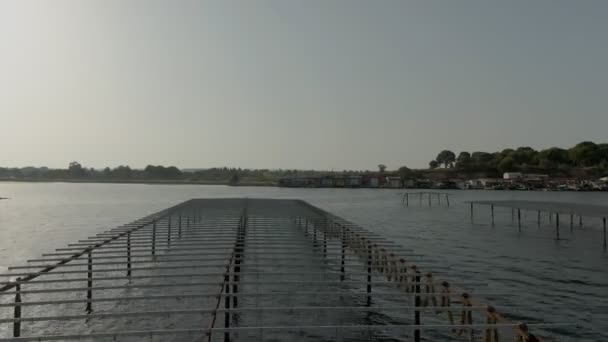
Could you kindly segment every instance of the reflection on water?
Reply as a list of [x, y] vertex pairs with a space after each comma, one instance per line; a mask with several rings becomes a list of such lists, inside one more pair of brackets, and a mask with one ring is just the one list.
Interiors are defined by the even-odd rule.
[[[512, 222], [510, 209], [496, 209], [496, 225], [492, 227], [489, 211], [477, 210], [474, 224], [470, 223], [468, 207], [463, 202], [470, 200], [504, 200], [511, 199], [574, 202], [585, 204], [608, 205], [608, 193], [555, 193], [533, 192], [459, 191], [451, 192], [452, 207], [400, 207], [399, 191], [389, 190], [289, 189], [210, 186], [119, 185], [46, 183], [42, 184], [16, 183], [0, 183], [0, 196], [12, 199], [0, 201], [0, 269], [16, 264], [106, 229], [138, 218], [188, 199], [200, 197], [233, 197], [300, 198], [393, 239], [400, 244], [425, 255], [425, 259], [448, 267], [449, 278], [485, 282], [487, 286], [477, 286], [478, 291], [497, 293], [489, 298], [497, 308], [505, 307], [511, 319], [520, 320], [581, 323], [582, 329], [553, 329], [544, 333], [563, 337], [575, 335], [578, 342], [608, 340], [608, 277], [607, 273], [608, 257], [601, 245], [600, 219], [585, 218], [583, 229], [576, 228], [571, 232], [565, 224], [561, 241], [555, 242], [553, 227], [545, 217], [542, 228], [536, 227], [536, 214], [523, 212], [523, 228], [521, 234]], [[388, 322], [400, 315], [384, 315], [370, 313], [362, 319], [360, 313], [327, 318], [361, 323], [368, 319]], [[333, 300], [347, 303], [357, 298], [340, 298]], [[115, 324], [126, 324], [126, 319]], [[364, 340], [370, 336], [360, 336]]]

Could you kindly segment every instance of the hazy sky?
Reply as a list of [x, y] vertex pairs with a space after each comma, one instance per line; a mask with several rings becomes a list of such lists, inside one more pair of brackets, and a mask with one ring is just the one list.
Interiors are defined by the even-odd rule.
[[0, 0], [0, 166], [39, 166], [64, 167], [74, 159], [89, 167], [159, 164], [187, 167], [237, 166], [255, 168], [375, 169], [377, 165], [423, 167], [442, 149], [494, 151], [513, 146], [569, 146], [583, 140], [608, 141], [608, 0], [436, 1], [309, 1], [125, 1], [48, 1]]

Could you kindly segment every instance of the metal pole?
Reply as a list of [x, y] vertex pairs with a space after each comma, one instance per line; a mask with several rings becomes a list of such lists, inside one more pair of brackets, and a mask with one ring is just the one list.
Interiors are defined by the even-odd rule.
[[[16, 304], [14, 308], [14, 319], [20, 319], [21, 317], [21, 306], [18, 304], [22, 302], [21, 297], [21, 286], [18, 282], [15, 287], [15, 304]], [[21, 322], [19, 321], [14, 321], [13, 326], [13, 337], [20, 337], [21, 327]], [[18, 281], [22, 278], [17, 278], [17, 282]]]
[[371, 302], [372, 280], [372, 248], [371, 241], [368, 240], [368, 258], [367, 267], [368, 265], [367, 272], [367, 290], [366, 288], [367, 296], [367, 306], [371, 306]]
[[87, 276], [87, 299], [88, 301], [86, 305], [86, 312], [90, 314], [92, 311], [92, 302], [90, 301], [92, 298], [93, 276], [93, 268], [92, 270], [93, 264], [92, 253], [90, 250], [88, 253], [88, 263], [87, 267], [88, 271]]
[[[416, 269], [416, 274], [415, 279], [416, 283], [415, 288], [416, 297], [415, 295], [415, 307], [419, 307], [421, 306], [421, 302], [420, 293], [421, 292], [420, 281], [421, 279], [420, 274]], [[418, 326], [420, 326], [421, 322], [420, 310], [416, 310], [415, 313], [415, 318], [414, 316], [415, 321], [414, 324]], [[414, 332], [414, 341], [416, 342], [420, 342], [421, 340], [421, 332], [418, 328]]]
[[473, 206], [474, 205], [471, 201], [470, 206], [470, 218], [472, 223], [474, 220], [474, 213], [473, 209], [474, 211]]
[[340, 280], [343, 281], [345, 280], [345, 232], [343, 227], [342, 226], [341, 233], [341, 273]]
[[171, 225], [172, 217], [173, 216], [169, 215], [168, 220], [167, 237], [167, 245], [170, 245], [171, 243]]
[[521, 212], [520, 208], [517, 209], [518, 221], [518, 229], [520, 233], [521, 231]]
[[604, 240], [603, 241], [603, 246], [605, 250], [607, 247], [607, 234], [606, 221], [606, 217], [603, 217], [603, 236]]
[[152, 245], [151, 254], [154, 255], [155, 255], [155, 251], [156, 237], [156, 219], [153, 223], [152, 234]]
[[179, 216], [178, 223], [178, 237], [181, 238], [182, 230], [182, 214], [181, 211]]
[[127, 235], [127, 276], [131, 276], [132, 271], [131, 270], [131, 234], [130, 231]]
[[323, 240], [324, 238], [323, 244], [324, 242], [323, 251], [324, 258], [327, 258], [327, 234], [328, 232], [327, 221], [326, 219], [326, 223], [325, 232], [323, 234]]
[[[230, 325], [230, 313], [231, 312], [227, 311], [224, 314], [224, 327], [229, 329]], [[225, 281], [226, 283], [225, 288], [225, 292], [226, 294], [230, 294], [229, 276], [226, 273], [225, 277]], [[228, 310], [230, 309], [230, 296], [225, 296], [224, 300], [225, 302], [225, 309]], [[230, 342], [230, 335], [229, 331], [225, 331], [224, 334], [224, 342]]]
[[559, 240], [560, 240], [559, 222], [559, 213], [556, 213], [556, 239]]

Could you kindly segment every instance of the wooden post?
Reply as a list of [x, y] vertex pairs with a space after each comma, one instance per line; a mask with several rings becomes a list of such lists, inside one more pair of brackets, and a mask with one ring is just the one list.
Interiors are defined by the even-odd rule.
[[603, 217], [603, 246], [605, 250], [607, 247], [607, 232], [606, 221], [606, 217]]
[[368, 250], [367, 275], [367, 306], [371, 306], [371, 302], [372, 280], [372, 248], [371, 241], [367, 241], [368, 246]]
[[130, 277], [132, 272], [131, 269], [131, 232], [128, 232], [127, 235], [127, 276]]
[[91, 303], [92, 297], [93, 275], [92, 268], [93, 264], [92, 253], [90, 249], [88, 252], [88, 264], [87, 269], [88, 267], [87, 280], [87, 299], [86, 310], [89, 315], [92, 311], [92, 301]]
[[583, 219], [582, 215], [579, 215], [579, 227], [582, 228], [583, 226]]
[[537, 224], [540, 229], [541, 223], [541, 212], [539, 209], [537, 212]]
[[152, 241], [151, 254], [154, 255], [155, 255], [156, 234], [156, 229], [157, 221], [155, 220], [153, 221], [152, 234]]
[[438, 206], [439, 205], [441, 205], [441, 198], [440, 200], [441, 196], [440, 198], [441, 194], [439, 193], [437, 193]]
[[[14, 316], [14, 320], [21, 319], [21, 308], [20, 303], [22, 302], [21, 297], [21, 286], [19, 282], [22, 278], [17, 278], [17, 283], [15, 287], [15, 297]], [[21, 327], [21, 322], [19, 321], [14, 321], [13, 324], [13, 337], [20, 337]]]
[[450, 206], [449, 195], [447, 193], [445, 195], [448, 208]]
[[406, 206], [410, 207], [409, 206], [409, 193], [406, 192], [405, 196], [406, 194]]
[[[416, 269], [415, 282], [416, 282], [415, 287], [415, 307], [420, 307], [421, 305], [421, 299], [420, 295], [421, 289], [420, 283], [421, 279], [420, 274]], [[418, 326], [421, 324], [420, 315], [420, 310], [415, 310], [414, 324]], [[414, 341], [416, 342], [420, 342], [421, 340], [421, 333], [420, 329], [415, 329], [414, 334]]]
[[491, 216], [492, 224], [494, 227], [495, 222], [494, 207], [493, 203], [490, 207], [491, 207]]
[[517, 209], [518, 223], [518, 229], [520, 233], [521, 231], [521, 212], [520, 208]]
[[559, 240], [560, 240], [559, 222], [559, 213], [556, 213], [556, 239]]
[[572, 233], [573, 229], [574, 215], [572, 214], [570, 214], [570, 230]]

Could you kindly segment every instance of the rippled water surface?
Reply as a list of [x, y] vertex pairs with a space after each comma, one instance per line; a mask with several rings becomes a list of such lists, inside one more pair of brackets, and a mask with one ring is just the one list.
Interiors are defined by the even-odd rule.
[[601, 218], [584, 218], [584, 226], [579, 229], [577, 220], [571, 233], [569, 217], [561, 219], [561, 240], [556, 242], [554, 224], [544, 215], [542, 227], [536, 227], [536, 212], [523, 212], [523, 227], [520, 233], [509, 209], [496, 209], [496, 224], [492, 227], [488, 207], [477, 208], [471, 224], [468, 200], [530, 200], [570, 202], [608, 206], [608, 193], [461, 191], [450, 192], [451, 207], [421, 205], [413, 199], [408, 207], [401, 207], [399, 190], [348, 189], [297, 189], [180, 185], [128, 185], [49, 183], [0, 183], [0, 197], [11, 198], [0, 202], [0, 272], [5, 273], [8, 266], [21, 264], [27, 259], [36, 257], [72, 242], [163, 209], [190, 198], [225, 197], [290, 198], [302, 199], [395, 240], [402, 245], [423, 254], [425, 259], [446, 267], [451, 278], [484, 283], [483, 292], [494, 293], [489, 300], [515, 320], [580, 323], [580, 329], [566, 328], [555, 329], [550, 332], [559, 340], [588, 341], [608, 341], [608, 255], [602, 247]]

